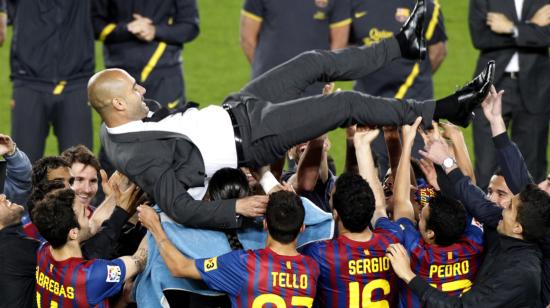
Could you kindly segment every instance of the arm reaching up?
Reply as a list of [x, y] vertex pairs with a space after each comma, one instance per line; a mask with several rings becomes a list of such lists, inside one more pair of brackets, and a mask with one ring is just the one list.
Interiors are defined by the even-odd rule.
[[459, 167], [463, 172], [466, 176], [470, 177], [473, 184], [475, 184], [475, 175], [472, 163], [469, 154], [465, 140], [462, 132], [459, 127], [450, 123], [440, 123], [444, 130], [442, 134], [443, 137], [450, 140], [453, 148], [457, 163]]
[[410, 175], [411, 165], [410, 161], [412, 148], [418, 127], [420, 125], [422, 118], [418, 117], [412, 126], [408, 125], [404, 125], [402, 128], [403, 140], [403, 147], [395, 179], [394, 188], [394, 219], [395, 221], [401, 218], [406, 218], [414, 222], [415, 220], [415, 214], [413, 206], [410, 200], [410, 194], [411, 184]]
[[380, 131], [379, 129], [361, 128], [357, 128], [353, 139], [356, 150], [356, 154], [359, 172], [360, 175], [367, 181], [373, 192], [375, 199], [375, 210], [371, 221], [371, 225], [374, 226], [377, 220], [381, 217], [387, 217], [385, 198], [383, 189], [378, 177], [378, 173], [375, 166], [371, 148], [371, 144], [377, 137]]
[[195, 279], [201, 279], [200, 274], [195, 265], [194, 260], [185, 257], [173, 244], [168, 238], [161, 225], [159, 217], [153, 208], [146, 205], [140, 205], [138, 208], [138, 214], [140, 222], [150, 231], [157, 244], [160, 254], [167, 266], [173, 276], [178, 277], [183, 277]]

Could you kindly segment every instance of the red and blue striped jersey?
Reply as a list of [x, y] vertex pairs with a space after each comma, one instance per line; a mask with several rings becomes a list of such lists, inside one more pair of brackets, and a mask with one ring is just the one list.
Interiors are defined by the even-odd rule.
[[[321, 272], [319, 279], [318, 291], [316, 300], [320, 307], [357, 307], [394, 307], [397, 300], [396, 277], [391, 266], [389, 259], [385, 256], [386, 250], [390, 244], [399, 242], [402, 235], [398, 226], [385, 218], [380, 218], [376, 223], [376, 227], [370, 240], [363, 242], [355, 241], [342, 235], [335, 239], [313, 243], [304, 247], [302, 253], [311, 257], [319, 263]], [[394, 232], [388, 231], [389, 228], [395, 228]]]
[[[448, 246], [440, 246], [433, 244], [426, 243], [412, 221], [402, 218], [396, 222], [403, 230], [404, 239], [403, 244], [411, 257], [411, 267], [414, 273], [428, 282], [434, 287], [445, 292], [451, 296], [456, 296], [468, 291], [471, 287], [482, 261], [483, 245], [483, 230], [481, 224], [474, 219], [469, 218], [465, 232], [458, 242]], [[400, 280], [401, 288], [399, 307], [421, 307], [418, 297]]]
[[198, 259], [195, 264], [207, 286], [212, 289], [228, 293], [233, 307], [311, 307], [315, 297], [317, 281], [319, 274], [319, 267], [313, 259], [303, 255], [291, 256], [280, 255], [267, 248], [258, 250], [240, 250], [231, 252], [221, 256], [207, 259]]
[[121, 288], [124, 282], [125, 272], [125, 266], [122, 260], [116, 259], [111, 261], [98, 259], [92, 260], [86, 260], [82, 258], [71, 258], [61, 261], [57, 261], [52, 257], [49, 244], [45, 243], [39, 249], [37, 255], [36, 286], [37, 307], [41, 308], [49, 307], [53, 308], [80, 307], [108, 307], [108, 298], [118, 292]]

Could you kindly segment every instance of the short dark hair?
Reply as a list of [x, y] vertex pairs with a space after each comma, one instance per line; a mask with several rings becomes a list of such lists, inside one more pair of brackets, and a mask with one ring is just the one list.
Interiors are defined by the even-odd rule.
[[333, 202], [333, 206], [341, 220], [344, 227], [351, 232], [362, 232], [368, 227], [372, 218], [375, 208], [375, 199], [372, 190], [367, 182], [359, 175], [351, 173], [344, 173], [338, 177], [335, 186], [335, 191], [332, 197]]
[[49, 170], [56, 169], [63, 167], [70, 168], [70, 164], [67, 160], [60, 156], [50, 156], [48, 157], [44, 157], [38, 160], [33, 164], [32, 173], [32, 185], [33, 187], [44, 184], [48, 181], [47, 178]]
[[208, 195], [210, 196], [210, 200], [221, 200], [242, 198], [248, 196], [250, 191], [248, 181], [245, 174], [240, 169], [230, 168], [222, 168], [214, 173], [209, 182], [208, 189]]
[[467, 214], [465, 208], [458, 200], [440, 194], [429, 200], [429, 217], [426, 222], [426, 228], [432, 230], [435, 234], [435, 243], [440, 246], [448, 246], [457, 242], [464, 233], [467, 222]]
[[59, 248], [66, 244], [69, 231], [74, 228], [80, 228], [79, 223], [73, 208], [73, 204], [75, 197], [74, 191], [70, 189], [64, 189], [51, 192], [45, 196], [43, 200], [36, 205], [32, 213], [32, 219], [39, 232], [50, 244], [54, 248]]
[[61, 181], [57, 180], [47, 182], [33, 187], [32, 191], [26, 203], [27, 209], [32, 218], [32, 212], [36, 204], [42, 200], [43, 200], [46, 195], [50, 192], [59, 189], [65, 188], [65, 184]]
[[69, 148], [62, 152], [61, 156], [66, 159], [71, 167], [75, 163], [81, 163], [85, 166], [92, 166], [98, 173], [101, 168], [99, 160], [96, 157], [86, 146], [80, 144]]
[[517, 220], [522, 226], [523, 231], [522, 234], [525, 241], [535, 242], [543, 238], [548, 232], [550, 221], [550, 195], [533, 184], [529, 184], [519, 195], [519, 200], [522, 202], [518, 205], [517, 212]]
[[269, 233], [272, 238], [277, 241], [284, 244], [290, 243], [296, 239], [304, 222], [305, 210], [301, 200], [295, 193], [286, 191], [280, 191], [272, 194], [270, 196], [266, 211], [266, 221]]

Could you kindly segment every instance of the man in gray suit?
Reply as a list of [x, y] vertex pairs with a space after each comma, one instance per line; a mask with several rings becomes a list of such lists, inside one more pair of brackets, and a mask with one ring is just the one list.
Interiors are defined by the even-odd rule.
[[[164, 109], [148, 117], [148, 109], [143, 100], [144, 88], [138, 85], [130, 75], [121, 70], [113, 69], [100, 72], [90, 79], [88, 86], [89, 100], [106, 124], [102, 131], [102, 141], [108, 156], [115, 166], [154, 198], [167, 215], [183, 225], [207, 228], [234, 228], [240, 226], [240, 216], [257, 217], [264, 213], [267, 199], [257, 196], [234, 200], [202, 202], [210, 176], [220, 168], [242, 166], [256, 168], [268, 165], [282, 156], [294, 145], [314, 138], [330, 130], [355, 124], [366, 125], [400, 125], [412, 123], [417, 117], [422, 116], [425, 126], [430, 126], [432, 119], [446, 118], [461, 125], [467, 125], [473, 108], [487, 95], [495, 65], [491, 63], [483, 73], [454, 94], [437, 101], [418, 102], [411, 100], [403, 101], [374, 97], [357, 92], [342, 92], [296, 99], [308, 85], [316, 81], [352, 80], [373, 72], [389, 62], [402, 56], [412, 59], [425, 58], [426, 48], [421, 34], [425, 8], [421, 0], [399, 34], [370, 47], [355, 47], [334, 51], [314, 51], [304, 53], [252, 81], [238, 93], [229, 96], [222, 106], [210, 106], [202, 109], [190, 108], [174, 114], [159, 116]], [[261, 184], [275, 181], [262, 177]]]
[[[473, 44], [480, 52], [476, 72], [480, 72], [488, 60], [495, 59], [497, 66], [495, 77], [495, 86], [506, 91], [503, 101], [502, 112], [507, 125], [511, 125], [511, 138], [518, 146], [524, 157], [529, 170], [537, 184], [545, 178], [547, 169], [546, 148], [547, 150], [550, 113], [550, 60], [548, 50], [550, 46], [550, 0], [517, 0], [513, 1], [489, 0], [470, 0], [469, 24]], [[476, 163], [476, 176], [478, 185], [485, 189], [496, 168], [495, 150], [492, 144], [489, 123], [479, 108], [473, 123], [473, 129]]]

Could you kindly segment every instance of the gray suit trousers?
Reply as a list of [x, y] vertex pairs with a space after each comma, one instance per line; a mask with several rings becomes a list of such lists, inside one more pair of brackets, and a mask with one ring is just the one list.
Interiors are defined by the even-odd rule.
[[393, 37], [372, 46], [351, 47], [334, 51], [312, 51], [304, 53], [272, 69], [249, 83], [237, 94], [228, 98], [225, 103], [233, 106], [236, 119], [241, 133], [244, 157], [238, 163], [243, 166], [257, 167], [269, 164], [283, 156], [289, 148], [296, 144], [310, 140], [338, 127], [347, 127], [354, 124], [365, 125], [398, 125], [411, 124], [419, 116], [423, 116], [423, 122], [426, 127], [430, 126], [435, 108], [435, 101], [418, 102], [413, 100], [400, 101], [396, 99], [376, 97], [353, 91], [344, 91], [331, 94], [306, 97], [297, 99], [308, 86], [316, 82], [327, 82], [343, 80], [354, 80], [372, 73], [400, 56], [400, 50], [397, 42]]

